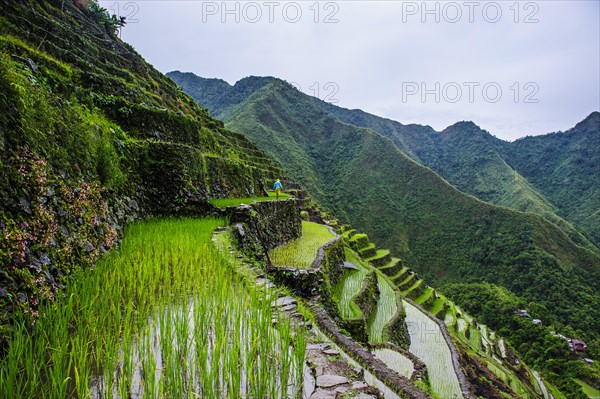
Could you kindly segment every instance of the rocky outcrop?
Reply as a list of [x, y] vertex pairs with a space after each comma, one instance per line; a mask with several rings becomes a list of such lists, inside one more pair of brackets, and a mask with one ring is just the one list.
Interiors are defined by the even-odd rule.
[[147, 141], [137, 141], [126, 145], [127, 156], [124, 161], [130, 169], [129, 181], [140, 189], [136, 191], [140, 204], [150, 213], [157, 215], [205, 215], [214, 212], [214, 208], [208, 203], [207, 198], [238, 197], [254, 197], [263, 195], [267, 178], [272, 176], [272, 172], [260, 169], [252, 165], [204, 153], [202, 149], [184, 144]]

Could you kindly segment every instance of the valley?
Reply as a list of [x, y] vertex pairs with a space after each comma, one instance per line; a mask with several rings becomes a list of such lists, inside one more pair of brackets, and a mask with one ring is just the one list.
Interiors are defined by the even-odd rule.
[[[471, 122], [459, 122], [440, 132], [422, 125], [406, 125], [360, 111], [340, 108], [304, 94], [285, 81], [271, 77], [248, 77], [234, 84], [179, 72], [163, 75], [119, 36], [126, 22], [93, 0], [0, 1], [0, 330], [0, 398], [189, 398], [416, 399], [595, 398], [600, 384], [600, 256], [598, 236], [598, 111], [568, 131], [504, 142]], [[273, 192], [275, 180], [284, 186], [280, 196]]]

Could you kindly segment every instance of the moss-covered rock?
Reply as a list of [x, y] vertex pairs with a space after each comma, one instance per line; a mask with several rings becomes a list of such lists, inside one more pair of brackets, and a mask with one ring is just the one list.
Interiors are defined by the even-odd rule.
[[365, 277], [363, 286], [361, 290], [353, 299], [353, 300], [362, 312], [366, 320], [368, 320], [375, 309], [379, 298], [378, 279], [375, 271], [370, 270]]

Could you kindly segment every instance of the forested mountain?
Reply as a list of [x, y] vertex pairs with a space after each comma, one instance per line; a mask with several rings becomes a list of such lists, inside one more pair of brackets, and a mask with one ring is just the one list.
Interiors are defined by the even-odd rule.
[[347, 110], [318, 100], [322, 108], [341, 120], [358, 126], [367, 127], [393, 140], [407, 155], [431, 168], [462, 191], [472, 194], [485, 201], [523, 211], [536, 213], [558, 225], [577, 243], [597, 251], [600, 240], [598, 235], [600, 200], [600, 128], [598, 123], [600, 113], [594, 112], [574, 128], [566, 132], [525, 138], [512, 142], [500, 140], [471, 122], [459, 122], [438, 133], [428, 126], [406, 125], [357, 110]]
[[[574, 241], [589, 247], [588, 238], [598, 249], [598, 210], [600, 206], [600, 128], [598, 123], [600, 113], [595, 112], [568, 132], [524, 138], [511, 143], [498, 139], [471, 122], [460, 122], [439, 133], [426, 126], [406, 125], [357, 110], [348, 110], [323, 102], [319, 102], [323, 109], [347, 123], [370, 128], [388, 137], [409, 155], [423, 164], [430, 167], [458, 188], [483, 200], [515, 209], [539, 214], [563, 228]], [[588, 239], [581, 236], [578, 229], [584, 232]]]
[[539, 136], [522, 138], [511, 143], [502, 143], [498, 147], [503, 156], [511, 166], [517, 170], [555, 205], [563, 217], [584, 229], [597, 245], [600, 241], [600, 112], [593, 112], [586, 119], [567, 131]]
[[[242, 87], [262, 87], [241, 101], [239, 96], [245, 91], [230, 87], [224, 94], [235, 93], [235, 100], [220, 100], [212, 113], [224, 117], [228, 128], [243, 133], [280, 163], [285, 171], [300, 182], [329, 209], [339, 216], [366, 231], [373, 240], [382, 246], [390, 248], [430, 282], [440, 285], [444, 283], [485, 281], [505, 287], [522, 298], [547, 308], [552, 321], [567, 324], [591, 337], [599, 330], [600, 258], [597, 253], [577, 245], [559, 228], [536, 214], [519, 212], [485, 203], [456, 189], [431, 170], [405, 155], [394, 142], [371, 130], [346, 123], [326, 112], [316, 99], [303, 94], [284, 82], [267, 78], [252, 83], [252, 78], [242, 79]], [[454, 128], [475, 128], [471, 123], [462, 123]], [[412, 156], [421, 158], [423, 154], [415, 150]]]
[[[600, 130], [598, 123], [600, 113], [594, 112], [575, 128], [566, 132], [526, 138], [512, 143], [500, 140], [471, 122], [458, 122], [439, 133], [429, 126], [405, 124], [362, 111], [342, 108], [315, 98], [311, 98], [321, 109], [343, 122], [357, 126], [368, 128], [389, 138], [408, 156], [433, 170], [457, 188], [484, 201], [522, 211], [536, 213], [557, 225], [576, 243], [594, 251], [599, 251], [600, 239], [598, 231], [600, 224], [598, 211], [600, 206]], [[243, 79], [232, 86], [222, 80], [201, 78], [191, 73], [176, 72], [168, 74], [174, 80], [217, 118], [227, 120], [251, 92], [276, 79], [271, 77], [252, 77]]]

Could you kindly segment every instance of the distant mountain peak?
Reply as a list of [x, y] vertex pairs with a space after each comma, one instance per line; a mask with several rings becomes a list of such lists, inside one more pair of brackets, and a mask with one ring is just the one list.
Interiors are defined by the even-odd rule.
[[210, 78], [202, 77], [197, 75], [192, 72], [185, 72], [177, 70], [176, 70], [166, 73], [166, 76], [170, 76], [173, 80], [173, 76], [184, 76], [195, 79], [200, 81], [216, 83], [223, 84], [223, 83], [228, 85], [226, 86], [231, 86], [228, 82], [222, 79], [218, 78]]
[[455, 129], [468, 129], [483, 130], [477, 125], [471, 121], [459, 121], [450, 126], [442, 132], [447, 131]]
[[477, 134], [481, 135], [482, 134], [490, 134], [472, 121], [460, 121], [448, 127], [441, 132], [442, 135], [446, 137], [450, 135], [457, 135], [466, 134], [470, 135]]
[[600, 133], [600, 112], [594, 111], [583, 120], [581, 122], [577, 123], [573, 130], [577, 130], [584, 129], [594, 131], [597, 133]]
[[253, 85], [259, 84], [262, 85], [270, 83], [274, 81], [279, 81], [280, 79], [270, 76], [258, 76], [250, 75], [239, 80], [234, 84], [234, 88], [235, 87], [239, 85], [243, 86], [248, 84]]

